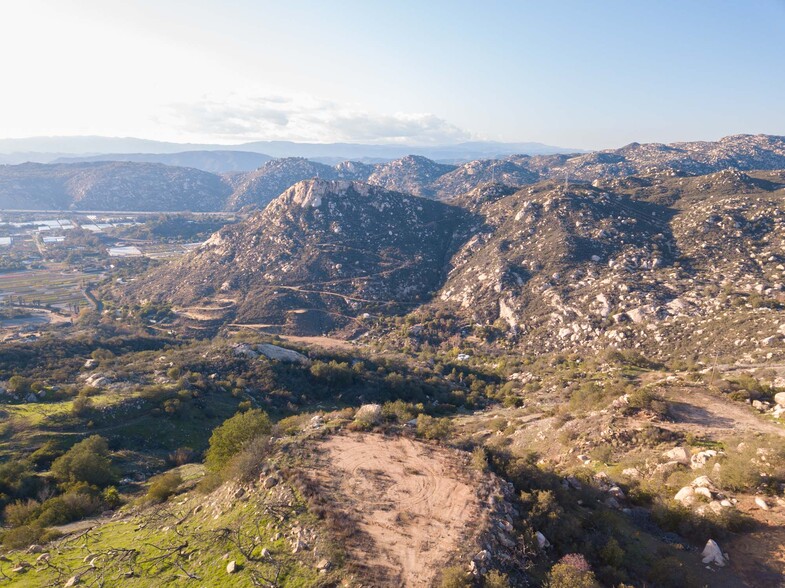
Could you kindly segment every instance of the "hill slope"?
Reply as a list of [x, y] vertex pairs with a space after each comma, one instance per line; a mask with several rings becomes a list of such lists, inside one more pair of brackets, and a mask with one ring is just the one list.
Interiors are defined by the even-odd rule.
[[231, 190], [218, 176], [194, 169], [168, 166], [160, 164], [120, 162], [98, 162], [71, 164], [25, 164], [10, 166], [0, 166], [0, 208], [7, 209], [60, 210], [74, 209], [78, 210], [191, 211], [210, 211], [221, 210]]
[[658, 352], [673, 353], [681, 347], [694, 350], [707, 345], [753, 350], [782, 338], [777, 310], [783, 299], [782, 249], [785, 230], [782, 213], [785, 195], [781, 173], [759, 172], [755, 178], [740, 172], [727, 171], [694, 178], [627, 178], [596, 186], [574, 185], [566, 189], [562, 184], [547, 181], [476, 206], [484, 220], [465, 229], [463, 246], [453, 259], [449, 277], [438, 299], [473, 320], [489, 324], [500, 319], [524, 348], [544, 350], [638, 346]]
[[105, 162], [109, 161], [155, 163], [181, 167], [189, 167], [212, 173], [221, 173], [237, 171], [251, 171], [273, 158], [265, 154], [241, 151], [186, 151], [178, 153], [134, 153], [124, 154], [120, 153], [89, 156], [61, 157], [51, 163]]
[[164, 268], [131, 287], [132, 295], [170, 301], [182, 305], [204, 300], [226, 299], [235, 302], [237, 321], [291, 325], [296, 323], [300, 331], [320, 333], [368, 312], [406, 308], [421, 301], [440, 285], [453, 227], [462, 215], [460, 209], [356, 182], [318, 180], [302, 181], [283, 193], [262, 212], [239, 224], [225, 227], [194, 253]]

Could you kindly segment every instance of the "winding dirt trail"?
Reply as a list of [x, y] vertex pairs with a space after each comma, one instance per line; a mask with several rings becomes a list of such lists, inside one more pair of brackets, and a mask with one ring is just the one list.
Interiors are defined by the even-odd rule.
[[364, 580], [369, 580], [374, 587], [403, 587], [424, 588], [430, 586], [453, 555], [466, 545], [464, 538], [479, 528], [480, 508], [474, 488], [455, 468], [455, 456], [448, 450], [402, 438], [388, 438], [378, 435], [348, 435], [333, 437], [321, 444], [317, 480], [340, 508], [355, 518], [359, 534], [347, 548], [360, 569]]

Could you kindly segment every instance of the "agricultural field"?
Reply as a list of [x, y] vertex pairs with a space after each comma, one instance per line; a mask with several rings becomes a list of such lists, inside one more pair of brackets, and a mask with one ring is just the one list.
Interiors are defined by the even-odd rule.
[[42, 269], [9, 272], [0, 274], [0, 302], [11, 305], [34, 306], [50, 306], [63, 311], [75, 311], [88, 304], [82, 292], [88, 283], [95, 280], [98, 276], [70, 270], [63, 264], [52, 264]]

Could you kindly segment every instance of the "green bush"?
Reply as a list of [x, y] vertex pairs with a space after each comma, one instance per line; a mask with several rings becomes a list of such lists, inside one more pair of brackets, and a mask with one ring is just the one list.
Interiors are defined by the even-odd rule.
[[417, 428], [417, 434], [422, 437], [433, 440], [444, 440], [448, 438], [452, 432], [452, 422], [447, 418], [436, 418], [423, 414], [418, 417]]
[[40, 514], [36, 520], [36, 524], [44, 526], [62, 525], [100, 513], [104, 508], [105, 504], [101, 498], [92, 494], [90, 489], [83, 486], [59, 496], [49, 499], [42, 504]]
[[28, 499], [26, 500], [19, 500], [5, 506], [3, 514], [3, 518], [6, 524], [12, 527], [19, 527], [28, 523], [36, 519], [41, 511], [41, 504], [36, 500]]
[[147, 501], [158, 504], [163, 502], [176, 492], [182, 482], [182, 478], [179, 472], [172, 471], [153, 477], [145, 497]]
[[267, 435], [272, 431], [272, 426], [266, 413], [259, 409], [253, 409], [235, 415], [216, 428], [211, 435], [205, 463], [210, 470], [218, 471], [235, 455], [241, 451], [253, 439], [262, 435]]
[[67, 452], [52, 463], [51, 472], [60, 483], [66, 486], [82, 482], [100, 487], [105, 487], [115, 482], [116, 474], [112, 467], [106, 440], [98, 435], [94, 435], [76, 444]]
[[33, 544], [41, 544], [46, 543], [60, 536], [59, 532], [34, 525], [25, 525], [6, 531], [2, 536], [2, 542], [5, 547], [12, 549], [18, 549], [25, 548]]
[[251, 481], [258, 478], [271, 451], [270, 441], [268, 437], [256, 437], [244, 446], [242, 450], [231, 458], [224, 468], [223, 473], [224, 479], [243, 483]]
[[440, 588], [470, 588], [472, 584], [468, 575], [460, 566], [452, 566], [444, 569], [441, 577]]
[[483, 577], [483, 588], [510, 588], [510, 583], [508, 577], [497, 570], [493, 570]]

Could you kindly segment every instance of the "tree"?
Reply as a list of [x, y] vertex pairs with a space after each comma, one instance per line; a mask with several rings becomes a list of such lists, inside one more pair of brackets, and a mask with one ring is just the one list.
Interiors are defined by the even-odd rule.
[[210, 438], [206, 459], [207, 468], [214, 471], [220, 470], [230, 458], [238, 453], [255, 438], [270, 433], [272, 428], [269, 418], [265, 412], [259, 409], [253, 409], [245, 412], [239, 413], [228, 419], [214, 430]]
[[30, 392], [31, 380], [19, 375], [13, 375], [8, 381], [7, 387], [9, 392], [15, 394], [24, 395]]
[[98, 435], [94, 435], [77, 443], [67, 452], [52, 463], [51, 472], [58, 481], [65, 485], [70, 485], [82, 482], [100, 487], [105, 487], [115, 482], [116, 475], [112, 467], [106, 439]]

